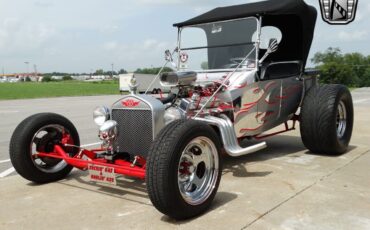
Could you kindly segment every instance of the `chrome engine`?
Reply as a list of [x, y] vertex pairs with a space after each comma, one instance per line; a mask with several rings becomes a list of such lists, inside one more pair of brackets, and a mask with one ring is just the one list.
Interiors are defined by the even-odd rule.
[[129, 95], [114, 103], [111, 109], [111, 119], [117, 122], [118, 133], [118, 137], [113, 146], [114, 152], [123, 152], [128, 153], [132, 156], [139, 156], [146, 157], [148, 153], [151, 144], [156, 136], [164, 126], [164, 119], [165, 106], [158, 100], [151, 96], [145, 95]]

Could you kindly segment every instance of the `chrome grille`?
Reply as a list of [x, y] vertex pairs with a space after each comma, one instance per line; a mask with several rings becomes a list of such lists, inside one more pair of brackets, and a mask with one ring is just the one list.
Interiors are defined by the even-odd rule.
[[118, 109], [112, 109], [112, 119], [117, 121], [119, 133], [118, 138], [114, 146], [115, 150], [122, 152], [126, 152], [133, 156], [139, 155], [145, 157], [147, 156], [150, 146], [153, 140], [153, 125], [152, 110], [140, 110]]

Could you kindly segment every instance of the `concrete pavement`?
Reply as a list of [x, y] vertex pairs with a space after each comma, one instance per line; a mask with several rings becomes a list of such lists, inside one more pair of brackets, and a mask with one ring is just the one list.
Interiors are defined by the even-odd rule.
[[[145, 229], [308, 229], [370, 229], [370, 175], [368, 171], [370, 160], [369, 144], [370, 136], [370, 89], [363, 89], [353, 92], [355, 107], [355, 122], [354, 133], [349, 153], [336, 157], [311, 155], [304, 147], [297, 131], [274, 137], [267, 141], [268, 148], [257, 153], [238, 158], [226, 158], [220, 188], [210, 211], [200, 217], [182, 222], [173, 221], [155, 210], [148, 199], [144, 182], [121, 177], [116, 187], [88, 182], [86, 172], [75, 171], [65, 180], [55, 183], [43, 185], [35, 185], [16, 175], [0, 179], [0, 229], [116, 229], [120, 228]], [[61, 112], [74, 122], [81, 134], [82, 144], [97, 142], [96, 129], [91, 118], [91, 112], [94, 107], [101, 104], [109, 104], [119, 97], [108, 96], [106, 97], [91, 97], [6, 101], [0, 101], [0, 111], [23, 111], [7, 116], [0, 114], [1, 129], [0, 138], [5, 141], [20, 120], [33, 113], [43, 111]], [[7, 146], [0, 149], [0, 161], [7, 158]], [[3, 120], [8, 118], [9, 124]], [[12, 104], [8, 109], [6, 104]]]
[[[111, 96], [98, 96], [76, 97], [46, 98], [42, 99], [20, 100], [12, 100], [0, 101], [0, 174], [11, 167], [8, 151], [10, 138], [15, 128], [23, 119], [36, 113], [47, 112], [53, 112], [63, 115], [72, 121], [76, 127], [80, 135], [81, 143], [84, 144], [89, 144], [98, 142], [97, 133], [97, 127], [93, 121], [92, 117], [92, 113], [95, 107], [102, 105], [110, 106], [110, 105], [121, 97], [120, 95], [115, 95]], [[9, 174], [14, 175], [15, 173]]]

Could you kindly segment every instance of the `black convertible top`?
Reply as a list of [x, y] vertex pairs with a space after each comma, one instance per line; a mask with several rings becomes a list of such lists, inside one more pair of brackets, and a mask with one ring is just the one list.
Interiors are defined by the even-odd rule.
[[271, 0], [259, 2], [216, 8], [208, 12], [186, 21], [179, 23], [173, 25], [179, 27], [189, 26], [206, 23], [245, 18], [248, 17], [259, 16], [263, 16], [262, 26], [274, 26], [280, 29], [283, 35], [282, 41], [277, 52], [271, 55], [269, 59], [276, 61], [301, 60], [305, 65], [312, 42], [317, 15], [317, 12], [315, 8], [306, 4], [303, 0]]

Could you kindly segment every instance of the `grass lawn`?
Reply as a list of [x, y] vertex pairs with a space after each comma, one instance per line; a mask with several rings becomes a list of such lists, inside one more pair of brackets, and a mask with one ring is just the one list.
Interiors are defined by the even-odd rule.
[[118, 82], [87, 82], [67, 81], [62, 82], [44, 82], [40, 83], [30, 82], [6, 83], [0, 83], [0, 100], [15, 99], [20, 99], [41, 98], [50, 97], [73, 96], [83, 96], [102, 95], [106, 95], [119, 94], [119, 86]]

